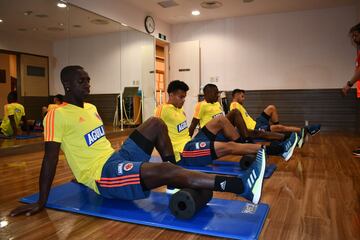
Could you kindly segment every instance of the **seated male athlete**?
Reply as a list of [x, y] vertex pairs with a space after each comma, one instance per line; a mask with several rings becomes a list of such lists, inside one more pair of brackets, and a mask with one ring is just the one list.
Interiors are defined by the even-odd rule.
[[[280, 133], [264, 131], [255, 129], [252, 130], [248, 129], [242, 116], [238, 109], [232, 109], [229, 113], [225, 115], [227, 117], [234, 127], [236, 127], [240, 135], [243, 139], [243, 142], [253, 142], [254, 139], [276, 140], [271, 143], [271, 147], [266, 150], [269, 155], [283, 155], [284, 159], [288, 159], [292, 156], [289, 153], [287, 148], [295, 147], [297, 140], [297, 135], [294, 133], [289, 135], [289, 139], [285, 140], [285, 135]], [[223, 110], [218, 100], [219, 92], [217, 86], [213, 84], [206, 84], [203, 90], [204, 92], [204, 100], [196, 104], [193, 118], [191, 124], [189, 128], [189, 132], [190, 136], [193, 136], [194, 130], [198, 124], [200, 128], [204, 127], [211, 120], [216, 117], [224, 115]], [[217, 134], [215, 141], [229, 141], [221, 134]], [[274, 146], [278, 149], [276, 152], [271, 151]]]
[[[160, 118], [164, 121], [168, 128], [169, 134], [175, 154], [176, 162], [181, 165], [191, 165], [202, 166], [211, 164], [213, 160], [226, 155], [243, 155], [256, 153], [262, 146], [258, 144], [243, 143], [244, 139], [240, 135], [228, 118], [219, 113], [217, 117], [211, 119], [206, 125], [202, 127], [198, 134], [192, 140], [189, 133], [186, 116], [182, 107], [185, 101], [186, 94], [189, 89], [186, 83], [176, 80], [169, 83], [167, 91], [169, 95], [168, 102], [155, 108], [155, 116]], [[289, 160], [294, 150], [297, 139], [295, 133], [292, 138], [287, 141], [287, 146], [282, 147], [271, 145], [267, 148], [267, 153], [272, 154], [279, 154], [284, 152], [284, 148], [286, 148], [284, 155], [285, 160]], [[217, 141], [216, 138], [219, 134], [223, 135], [227, 140], [226, 142], [222, 141]]]
[[242, 115], [248, 129], [253, 130], [255, 129], [260, 130], [275, 132], [296, 132], [299, 136], [298, 147], [302, 147], [304, 140], [306, 134], [314, 135], [320, 131], [321, 125], [317, 124], [306, 126], [302, 128], [293, 126], [288, 126], [279, 124], [279, 117], [276, 106], [272, 105], [268, 105], [261, 114], [255, 121], [252, 118], [247, 112], [243, 105], [245, 100], [245, 91], [240, 89], [235, 89], [232, 93], [233, 100], [230, 106], [230, 110], [238, 109]]
[[43, 106], [42, 109], [42, 116], [44, 117], [47, 113], [49, 111], [55, 108], [56, 108], [63, 103], [63, 95], [59, 94], [58, 94], [56, 95], [55, 95], [53, 99], [53, 103], [48, 105], [49, 106]]
[[36, 203], [18, 207], [11, 212], [11, 216], [22, 214], [31, 215], [42, 210], [46, 204], [58, 161], [60, 149], [64, 152], [67, 161], [77, 181], [103, 196], [107, 198], [134, 200], [148, 197], [151, 189], [169, 184], [177, 188], [205, 189], [239, 194], [255, 203], [260, 199], [263, 177], [265, 169], [265, 156], [264, 149], [259, 148], [256, 160], [244, 177], [235, 177], [207, 174], [194, 171], [190, 171], [169, 162], [155, 163], [150, 163], [149, 158], [155, 146], [164, 161], [174, 162], [174, 153], [165, 123], [160, 118], [151, 118], [147, 120], [135, 130], [124, 143], [119, 152], [115, 152], [110, 143], [106, 138], [102, 121], [95, 106], [84, 102], [84, 98], [90, 94], [90, 79], [87, 72], [80, 66], [68, 66], [61, 70], [61, 80], [65, 90], [65, 100], [62, 105], [48, 112], [44, 120], [44, 128], [45, 152], [41, 169], [39, 184], [39, 198]]
[[23, 125], [25, 130], [28, 131], [27, 118], [26, 120], [25, 114], [25, 110], [23, 105], [17, 102], [17, 92], [13, 91], [8, 94], [7, 98], [8, 104], [4, 105], [4, 116], [0, 126], [0, 135], [3, 135], [7, 137], [16, 137], [21, 128], [21, 125]]

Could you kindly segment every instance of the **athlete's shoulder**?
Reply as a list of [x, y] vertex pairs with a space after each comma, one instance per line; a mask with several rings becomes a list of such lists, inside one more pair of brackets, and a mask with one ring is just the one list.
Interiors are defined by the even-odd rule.
[[84, 109], [93, 109], [97, 110], [97, 107], [94, 105], [90, 103], [86, 102], [84, 102]]

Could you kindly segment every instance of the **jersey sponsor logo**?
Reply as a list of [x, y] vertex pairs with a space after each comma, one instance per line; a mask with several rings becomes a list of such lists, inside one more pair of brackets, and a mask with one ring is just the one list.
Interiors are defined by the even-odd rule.
[[133, 169], [133, 163], [128, 163], [124, 165], [124, 171], [129, 171]]
[[85, 121], [85, 119], [81, 117], [79, 119], [79, 123], [81, 123]]
[[90, 146], [100, 139], [101, 138], [105, 136], [104, 126], [103, 125], [99, 127], [98, 127], [86, 134], [85, 135], [84, 137], [86, 141], [88, 146]]
[[199, 143], [200, 142], [196, 142], [195, 145], [196, 149], [198, 150], [200, 148]]
[[188, 127], [187, 124], [186, 119], [185, 121], [181, 123], [178, 125], [177, 124], [177, 129], [179, 133]]
[[201, 142], [200, 145], [201, 148], [203, 148], [207, 145], [206, 144], [205, 142]]
[[20, 113], [21, 111], [21, 110], [17, 108], [16, 107], [14, 111], [17, 113]]
[[123, 173], [123, 165], [125, 164], [121, 163], [119, 164], [118, 165], [118, 169], [117, 167], [118, 171], [118, 175], [122, 175]]

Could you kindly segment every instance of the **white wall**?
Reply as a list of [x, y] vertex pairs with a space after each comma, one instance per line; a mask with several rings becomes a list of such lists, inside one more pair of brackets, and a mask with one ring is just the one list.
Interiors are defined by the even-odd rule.
[[167, 41], [171, 41], [171, 31], [170, 24], [166, 23], [154, 16], [149, 13], [130, 4], [122, 0], [70, 0], [69, 2], [78, 6], [109, 18], [119, 22], [124, 23], [131, 27], [140, 31], [145, 32], [144, 24], [144, 20], [147, 15], [151, 15], [154, 19], [156, 24], [156, 29], [152, 35], [158, 38], [158, 32], [167, 35]]
[[[124, 31], [115, 33], [92, 36], [58, 41], [54, 43], [54, 51], [53, 55], [56, 60], [56, 64], [54, 72], [54, 87], [51, 92], [53, 94], [64, 91], [60, 81], [60, 72], [63, 67], [67, 65], [82, 65], [88, 73], [91, 79], [91, 94], [105, 94], [118, 93], [122, 92], [125, 86], [139, 86], [147, 84], [141, 81], [144, 79], [144, 72], [149, 73], [149, 71], [154, 70], [154, 63], [144, 67], [143, 58], [150, 58], [154, 61], [154, 53], [149, 51], [148, 56], [144, 56], [144, 48], [149, 47], [154, 48], [153, 38], [137, 31]], [[154, 86], [154, 78], [150, 79]]]
[[54, 87], [51, 91], [51, 94], [63, 93], [63, 88], [60, 79], [60, 70], [67, 65], [81, 65], [88, 72], [91, 79], [90, 83], [91, 87], [91, 94], [120, 93], [120, 33], [112, 33], [110, 34], [103, 34], [99, 36], [93, 36], [81, 38], [75, 38], [68, 40], [58, 41], [54, 43], [54, 56], [56, 59], [56, 65], [54, 71]]
[[53, 86], [54, 79], [51, 77], [54, 76], [53, 70], [55, 62], [52, 54], [53, 50], [53, 45], [51, 41], [42, 40], [38, 39], [32, 39], [27, 36], [25, 37], [21, 34], [14, 33], [8, 34], [4, 32], [0, 32], [0, 49], [19, 52], [45, 56], [49, 57], [49, 83], [50, 93]]
[[201, 80], [203, 85], [218, 77], [219, 81], [215, 83], [223, 90], [231, 90], [235, 88], [241, 88], [249, 90], [258, 89], [302, 89], [325, 88], [338, 88], [342, 86], [345, 80], [350, 78], [354, 67], [355, 50], [351, 44], [348, 35], [348, 29], [356, 23], [357, 15], [357, 6], [327, 9], [253, 16], [230, 18], [218, 20], [176, 25], [172, 26], [172, 42], [177, 42], [193, 40], [200, 40], [201, 54]]

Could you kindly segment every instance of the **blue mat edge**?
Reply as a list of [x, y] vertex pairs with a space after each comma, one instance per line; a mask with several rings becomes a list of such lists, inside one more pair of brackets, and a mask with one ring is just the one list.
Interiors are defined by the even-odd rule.
[[[90, 216], [114, 221], [118, 221], [128, 223], [138, 224], [140, 225], [160, 228], [164, 229], [168, 229], [176, 231], [201, 235], [217, 237], [235, 239], [240, 239], [238, 235], [226, 234], [226, 236], [219, 234], [215, 233], [211, 233], [202, 230], [194, 231], [190, 229], [183, 230], [177, 227], [172, 227], [171, 225], [167, 225], [159, 223], [147, 222], [136, 220], [124, 217], [119, 218], [115, 218], [107, 214], [103, 216], [98, 216], [90, 212], [84, 211], [77, 209], [65, 207], [56, 207], [56, 205], [47, 203], [45, 208], [48, 208], [66, 212], [69, 213], [73, 213]], [[265, 210], [264, 220], [262, 221], [258, 231], [256, 233], [256, 239], [258, 239], [261, 233], [270, 209], [269, 205], [265, 203], [260, 203]], [[39, 193], [38, 192], [22, 198], [21, 197], [20, 202], [29, 204], [36, 202], [29, 199], [26, 199]], [[154, 192], [152, 193], [166, 195], [166, 193], [160, 192]], [[65, 184], [61, 184], [53, 187], [59, 187]], [[227, 200], [225, 199], [218, 199], [221, 200]], [[237, 201], [235, 200], [229, 200], [232, 201]], [[213, 198], [216, 200], [217, 198]], [[69, 183], [64, 183], [67, 184]]]

